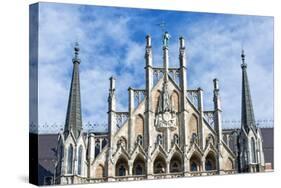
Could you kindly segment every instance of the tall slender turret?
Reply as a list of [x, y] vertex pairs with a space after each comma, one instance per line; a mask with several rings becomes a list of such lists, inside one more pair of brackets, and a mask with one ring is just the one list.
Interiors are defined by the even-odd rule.
[[213, 81], [214, 87], [213, 93], [214, 111], [214, 127], [217, 134], [217, 148], [218, 152], [217, 159], [217, 167], [218, 173], [221, 173], [222, 167], [222, 159], [221, 155], [222, 149], [222, 118], [221, 101], [219, 91], [219, 84], [218, 79], [214, 79]]
[[256, 126], [255, 121], [252, 101], [250, 92], [250, 88], [247, 73], [247, 65], [245, 62], [245, 55], [243, 49], [241, 54], [242, 62], [241, 66], [242, 70], [242, 81], [241, 114], [241, 129], [238, 138], [238, 168], [239, 172], [256, 172], [264, 170], [264, 157], [262, 143], [262, 137], [259, 130]]
[[256, 128], [254, 114], [251, 96], [250, 92], [250, 88], [247, 73], [247, 65], [245, 62], [245, 57], [244, 50], [242, 50], [241, 59], [242, 57], [242, 62], [241, 66], [242, 70], [242, 90], [241, 117], [241, 127], [243, 128], [248, 132], [250, 128], [251, 127], [255, 129]]
[[164, 75], [164, 82], [166, 83], [168, 80], [168, 75], [169, 71], [168, 73], [169, 65], [169, 60], [168, 47], [168, 43], [170, 36], [168, 33], [169, 32], [165, 32], [163, 36], [163, 59]]
[[69, 134], [72, 131], [76, 139], [79, 135], [82, 129], [82, 125], [81, 104], [80, 91], [79, 70], [79, 65], [81, 61], [80, 60], [78, 56], [79, 56], [79, 47], [77, 42], [74, 48], [75, 54], [75, 55], [73, 59], [72, 58], [73, 66], [73, 71], [71, 84], [69, 97], [67, 110], [65, 126], [64, 133], [65, 131], [65, 135]]
[[110, 77], [110, 84], [108, 100], [108, 119], [109, 131], [110, 135], [109, 142], [110, 147], [113, 147], [112, 142], [116, 129], [115, 112], [116, 114], [116, 102], [115, 85], [115, 79], [114, 77]]

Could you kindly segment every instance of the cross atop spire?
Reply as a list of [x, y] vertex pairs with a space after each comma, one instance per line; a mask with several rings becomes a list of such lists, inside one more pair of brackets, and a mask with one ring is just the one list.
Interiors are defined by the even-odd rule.
[[166, 32], [165, 31], [166, 24], [162, 19], [161, 23], [157, 24], [161, 29], [162, 33]]

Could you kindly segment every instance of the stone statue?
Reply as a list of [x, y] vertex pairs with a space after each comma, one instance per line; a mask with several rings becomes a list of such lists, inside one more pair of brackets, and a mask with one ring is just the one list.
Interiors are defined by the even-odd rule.
[[170, 34], [166, 31], [163, 36], [163, 45], [164, 47], [168, 47], [169, 39], [171, 38]]

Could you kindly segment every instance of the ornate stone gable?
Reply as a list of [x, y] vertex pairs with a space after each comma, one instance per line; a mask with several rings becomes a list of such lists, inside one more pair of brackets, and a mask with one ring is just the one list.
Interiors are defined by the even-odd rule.
[[167, 129], [175, 130], [177, 127], [177, 115], [175, 111], [174, 106], [172, 102], [170, 94], [168, 90], [168, 84], [169, 83], [165, 82], [163, 84], [163, 89], [159, 97], [158, 107], [157, 108], [155, 120], [155, 126], [157, 130], [161, 132]]

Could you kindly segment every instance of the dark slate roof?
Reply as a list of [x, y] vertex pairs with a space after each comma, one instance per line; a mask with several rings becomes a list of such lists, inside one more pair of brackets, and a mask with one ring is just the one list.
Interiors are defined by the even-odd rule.
[[272, 168], [274, 168], [274, 128], [261, 128], [261, 132], [263, 139], [263, 149], [265, 158], [265, 162], [270, 162], [272, 164]]
[[39, 165], [38, 169], [39, 179], [38, 181], [39, 185], [43, 185], [44, 183], [44, 178], [47, 177], [53, 177], [55, 169], [56, 161], [56, 151], [58, 136], [58, 134], [42, 134], [38, 135], [38, 159]]

